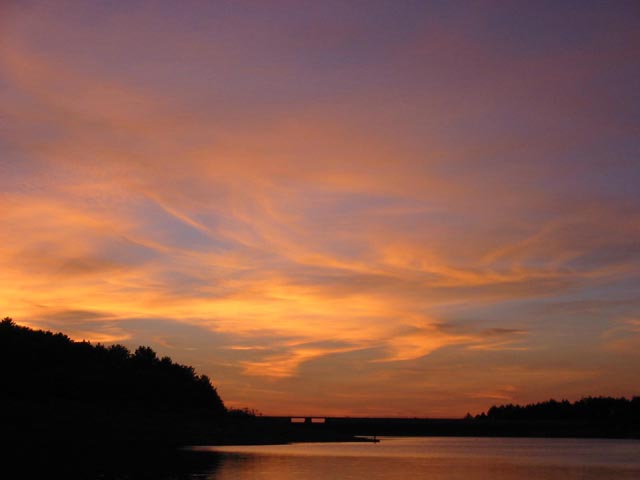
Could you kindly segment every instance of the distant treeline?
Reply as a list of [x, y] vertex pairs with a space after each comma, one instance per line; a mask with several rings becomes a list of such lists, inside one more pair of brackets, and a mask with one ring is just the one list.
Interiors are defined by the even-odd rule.
[[85, 342], [77, 342], [62, 334], [35, 330], [15, 324], [9, 317], [0, 322], [0, 377], [2, 381], [0, 421], [5, 432], [31, 442], [63, 440], [124, 443], [130, 442], [191, 443], [215, 431], [227, 415], [227, 409], [207, 376], [196, 374], [193, 368], [175, 363], [168, 357], [159, 358], [151, 348], [142, 346], [131, 352], [122, 345], [107, 346]]
[[640, 439], [640, 397], [627, 398], [595, 397], [587, 397], [575, 402], [550, 400], [523, 406], [510, 404], [491, 407], [487, 412], [474, 416], [468, 413], [465, 418], [449, 419], [427, 418], [371, 418], [361, 417], [327, 418], [324, 425], [336, 432], [354, 435], [377, 436], [463, 436], [486, 437], [537, 437], [560, 438], [627, 438]]
[[606, 397], [586, 397], [572, 403], [567, 400], [557, 401], [553, 399], [546, 401], [523, 406], [510, 404], [491, 407], [487, 412], [475, 417], [477, 419], [504, 420], [541, 420], [574, 421], [640, 421], [640, 397], [634, 397], [630, 399]]

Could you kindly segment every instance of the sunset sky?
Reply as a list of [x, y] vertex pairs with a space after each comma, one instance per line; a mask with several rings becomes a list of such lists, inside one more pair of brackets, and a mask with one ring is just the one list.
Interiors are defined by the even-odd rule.
[[149, 346], [210, 376], [227, 406], [254, 408], [265, 414], [325, 415], [454, 416], [481, 412], [494, 404], [599, 395], [640, 396], [640, 4], [636, 1], [195, 1], [5, 1], [0, 1], [0, 317], [11, 316], [18, 324], [64, 332], [76, 340]]

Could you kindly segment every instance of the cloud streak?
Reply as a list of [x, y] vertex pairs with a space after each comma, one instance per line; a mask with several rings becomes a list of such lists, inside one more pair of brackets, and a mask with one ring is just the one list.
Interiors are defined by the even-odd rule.
[[[303, 10], [292, 5], [261, 13], [226, 4], [191, 4], [177, 17], [168, 5], [156, 10], [142, 0], [118, 9], [90, 2], [60, 10], [47, 2], [10, 8], [0, 44], [0, 103], [4, 122], [0, 131], [0, 307], [20, 323], [59, 329], [75, 337], [104, 342], [146, 343], [209, 374], [232, 404], [280, 414], [297, 405], [306, 412], [417, 415], [461, 415], [497, 400], [534, 401], [545, 395], [563, 396], [624, 391], [631, 375], [624, 362], [629, 349], [613, 337], [622, 319], [636, 318], [640, 243], [636, 120], [629, 45], [638, 39], [634, 21], [622, 5], [600, 16], [593, 5], [579, 15], [566, 39], [551, 16], [543, 29], [539, 15], [522, 31], [510, 31], [511, 15], [488, 5], [479, 12], [408, 6], [405, 12], [381, 1], [366, 20], [341, 3]], [[596, 356], [595, 364], [579, 365], [586, 354]], [[395, 393], [385, 400], [377, 393], [382, 387]], [[316, 386], [303, 383], [306, 374], [314, 374]]]

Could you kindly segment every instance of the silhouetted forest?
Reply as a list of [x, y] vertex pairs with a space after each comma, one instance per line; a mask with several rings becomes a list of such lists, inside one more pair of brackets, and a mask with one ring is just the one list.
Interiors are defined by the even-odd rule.
[[63, 334], [31, 329], [16, 324], [8, 317], [0, 322], [0, 377], [2, 381], [0, 419], [3, 436], [19, 455], [33, 456], [35, 452], [46, 457], [41, 463], [58, 460], [73, 451], [84, 456], [115, 449], [119, 456], [129, 451], [168, 449], [182, 445], [205, 444], [285, 443], [293, 441], [311, 441], [354, 440], [351, 435], [258, 417], [249, 409], [227, 409], [207, 376], [196, 374], [193, 368], [175, 363], [168, 357], [159, 358], [151, 348], [142, 346], [132, 352], [122, 345], [107, 346], [75, 341]]
[[17, 325], [8, 317], [0, 322], [0, 424], [4, 440], [21, 452], [37, 452], [50, 458], [64, 458], [55, 451], [70, 446], [78, 452], [102, 451], [106, 448], [162, 448], [193, 444], [282, 443], [294, 441], [354, 441], [357, 435], [400, 435], [592, 437], [640, 438], [640, 397], [631, 398], [587, 397], [575, 402], [549, 400], [529, 405], [503, 405], [491, 407], [486, 413], [461, 419], [327, 418], [325, 423], [292, 423], [288, 417], [261, 417], [248, 410], [227, 410], [207, 376], [196, 374], [193, 368], [175, 363], [168, 357], [159, 358], [151, 348], [142, 346], [132, 352], [121, 345], [108, 346], [74, 341], [63, 334], [35, 330]]
[[159, 358], [151, 348], [142, 346], [131, 352], [122, 345], [105, 346], [86, 342], [77, 342], [60, 333], [37, 331], [17, 325], [8, 317], [0, 322], [0, 376], [2, 383], [0, 419], [4, 432], [31, 444], [61, 440], [94, 443], [138, 443], [147, 442], [167, 444], [191, 443], [206, 438], [220, 428], [227, 413], [224, 404], [207, 376], [196, 374], [193, 368], [175, 363], [168, 357]]
[[491, 407], [486, 413], [475, 417], [479, 419], [484, 418], [495, 420], [551, 420], [574, 421], [597, 421], [636, 422], [640, 421], [640, 397], [635, 397], [631, 399], [606, 397], [586, 397], [572, 403], [567, 400], [557, 401], [553, 399], [546, 401], [523, 406], [510, 404]]

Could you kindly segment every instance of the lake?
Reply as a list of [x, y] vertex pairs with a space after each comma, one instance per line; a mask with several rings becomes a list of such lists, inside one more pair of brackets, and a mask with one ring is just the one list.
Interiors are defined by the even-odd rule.
[[434, 480], [500, 480], [533, 479], [546, 480], [636, 479], [640, 478], [640, 441], [631, 440], [510, 438], [462, 438], [458, 437], [396, 438], [381, 438], [381, 443], [330, 443], [254, 446], [196, 447], [198, 451], [215, 452], [215, 461], [208, 470], [191, 473], [190, 478], [225, 480], [362, 479], [373, 480], [377, 479], [404, 480], [419, 478]]

